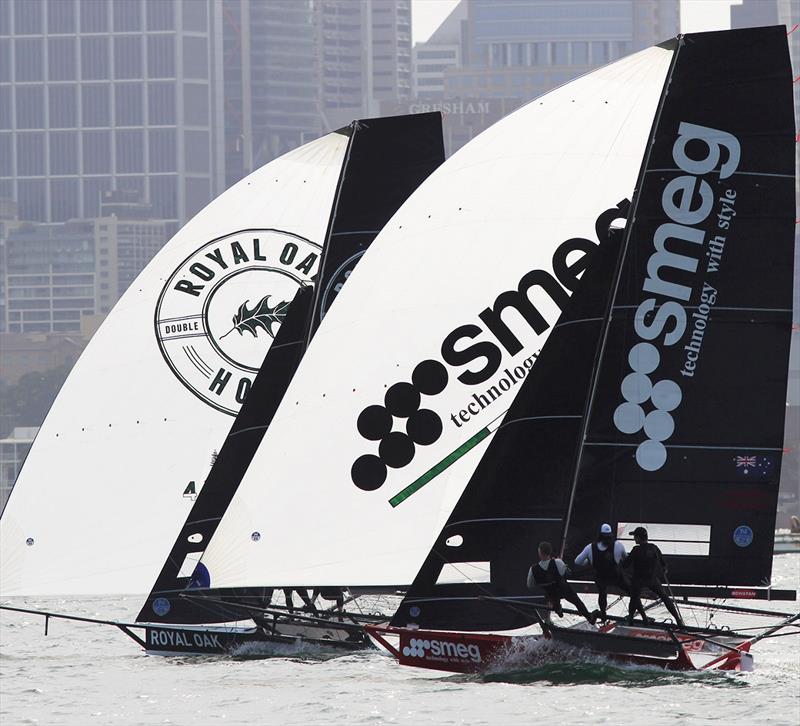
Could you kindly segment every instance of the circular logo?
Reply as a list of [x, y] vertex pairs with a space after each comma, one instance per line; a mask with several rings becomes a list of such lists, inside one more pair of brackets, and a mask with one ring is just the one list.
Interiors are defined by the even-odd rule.
[[340, 265], [330, 278], [322, 294], [320, 308], [320, 316], [324, 317], [334, 300], [353, 271], [360, 258], [362, 257], [366, 250], [360, 250]]
[[155, 614], [161, 617], [165, 616], [171, 609], [171, 605], [168, 599], [163, 597], [155, 598], [152, 604], [152, 609]]
[[748, 547], [752, 542], [754, 538], [753, 530], [749, 526], [741, 525], [734, 530], [733, 537], [734, 543], [739, 547]]
[[159, 298], [155, 315], [155, 330], [161, 352], [174, 374], [190, 391], [217, 410], [235, 416], [249, 391], [253, 381], [300, 285], [311, 283], [319, 258], [320, 246], [291, 233], [276, 230], [261, 229], [239, 231], [208, 242], [183, 261], [168, 280]]

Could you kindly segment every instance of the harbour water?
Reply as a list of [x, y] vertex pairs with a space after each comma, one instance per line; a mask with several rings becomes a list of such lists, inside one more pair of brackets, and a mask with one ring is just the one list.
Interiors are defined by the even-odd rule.
[[[753, 723], [797, 725], [800, 721], [800, 635], [765, 640], [754, 648], [756, 670], [752, 673], [672, 673], [547, 652], [532, 652], [528, 661], [482, 677], [455, 676], [399, 667], [389, 657], [376, 651], [334, 657], [322, 651], [270, 653], [245, 651], [236, 658], [162, 658], [145, 656], [138, 646], [113, 627], [51, 620], [49, 636], [44, 637], [44, 619], [0, 610], [0, 724], [138, 725], [273, 724], [498, 724], [544, 722], [560, 724], [582, 724]], [[139, 597], [9, 601], [6, 603], [97, 617], [133, 618], [139, 608]], [[772, 582], [776, 588], [800, 588], [800, 554], [776, 556]], [[750, 627], [764, 624], [763, 618], [716, 615], [714, 623]], [[798, 602], [751, 603], [787, 613], [799, 611]]]

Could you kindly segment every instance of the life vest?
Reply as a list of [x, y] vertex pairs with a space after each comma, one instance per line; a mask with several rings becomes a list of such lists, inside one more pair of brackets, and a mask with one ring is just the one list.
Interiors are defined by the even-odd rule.
[[660, 550], [654, 545], [648, 542], [643, 545], [636, 545], [631, 551], [629, 557], [632, 567], [634, 579], [645, 582], [649, 581], [660, 580], [662, 573]]
[[597, 542], [592, 542], [592, 563], [596, 579], [606, 580], [615, 579], [619, 576], [619, 568], [614, 556], [614, 545], [613, 541], [605, 550], [600, 550]]
[[537, 585], [541, 587], [548, 593], [553, 593], [559, 590], [564, 579], [562, 575], [560, 574], [556, 565], [555, 559], [551, 559], [546, 569], [541, 567], [540, 563], [536, 562], [531, 569], [534, 581]]

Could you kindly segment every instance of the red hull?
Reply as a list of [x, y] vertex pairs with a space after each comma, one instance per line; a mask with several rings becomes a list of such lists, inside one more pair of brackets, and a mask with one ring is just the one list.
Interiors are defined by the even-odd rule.
[[[401, 665], [458, 673], [480, 673], [499, 661], [513, 649], [526, 643], [542, 640], [546, 636], [508, 636], [421, 630], [375, 626], [366, 626], [367, 632], [393, 655]], [[619, 662], [653, 666], [671, 670], [687, 671], [714, 668], [721, 670], [737, 670], [741, 668], [742, 655], [749, 651], [749, 642], [743, 643], [738, 650], [731, 650], [700, 668], [693, 663], [688, 651], [692, 650], [692, 641], [684, 641], [671, 657], [647, 656], [634, 653], [613, 652], [591, 646], [589, 650]], [[393, 645], [386, 636], [399, 637], [399, 645]]]

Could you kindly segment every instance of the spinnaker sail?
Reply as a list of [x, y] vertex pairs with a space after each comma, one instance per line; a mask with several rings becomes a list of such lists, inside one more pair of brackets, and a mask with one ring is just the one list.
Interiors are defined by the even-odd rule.
[[296, 292], [314, 277], [349, 137], [334, 132], [284, 155], [240, 181], [192, 218], [155, 257], [117, 303], [80, 358], [55, 401], [33, 445], [0, 520], [0, 594], [4, 595], [105, 594], [147, 592], [211, 465], [212, 454], [221, 446]]
[[185, 597], [187, 585], [208, 588], [205, 568], [198, 563], [267, 430], [298, 365], [321, 320], [372, 241], [409, 195], [445, 160], [440, 113], [429, 113], [354, 121], [348, 128], [349, 140], [329, 222], [315, 286], [302, 289], [290, 309], [217, 458], [138, 618], [150, 622], [201, 623], [235, 620], [243, 611], [224, 607], [222, 598], [261, 607], [268, 606], [272, 593], [261, 588], [241, 588], [225, 593], [214, 591], [214, 602]]
[[670, 48], [655, 47], [591, 73], [521, 108], [470, 142], [433, 173], [384, 228], [326, 315], [202, 561], [209, 573], [212, 587], [309, 586], [389, 587], [409, 584], [482, 455], [493, 430], [511, 404], [556, 319], [578, 285], [587, 253], [598, 244], [598, 232], [620, 213], [616, 205], [632, 193], [672, 56]]

